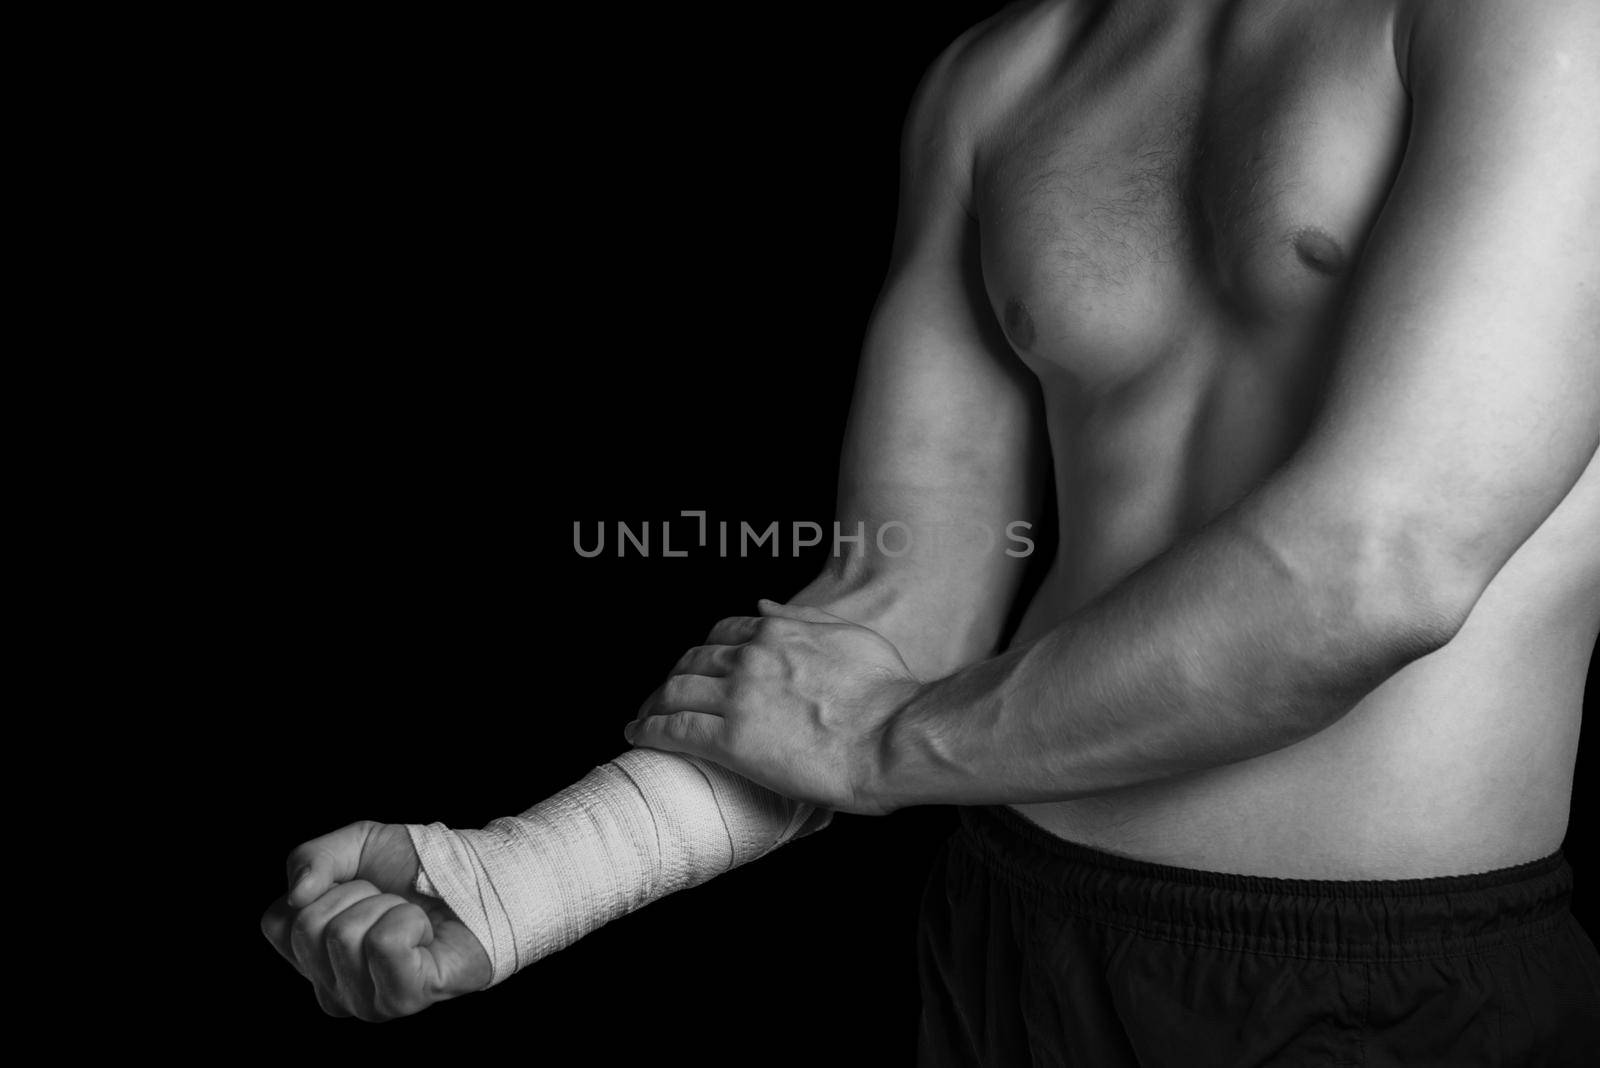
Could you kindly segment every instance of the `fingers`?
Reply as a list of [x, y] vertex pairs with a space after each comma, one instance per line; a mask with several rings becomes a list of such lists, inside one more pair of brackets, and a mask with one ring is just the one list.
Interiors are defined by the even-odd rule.
[[354, 880], [335, 886], [302, 909], [293, 909], [284, 901], [276, 902], [262, 918], [262, 929], [277, 950], [311, 980], [319, 1006], [329, 1015], [379, 1021], [418, 1012], [440, 999], [485, 988], [492, 979], [492, 965], [485, 950], [469, 930], [445, 910], [441, 916], [448, 938], [437, 937], [434, 921], [422, 907], [398, 895], [382, 893], [367, 880]]
[[370, 821], [360, 821], [298, 846], [288, 857], [287, 868], [289, 879], [288, 905], [295, 908], [302, 908], [318, 898], [334, 885], [354, 879], [357, 873], [364, 845], [373, 826]]
[[674, 713], [653, 715], [631, 722], [625, 729], [625, 736], [632, 745], [672, 752], [678, 752], [715, 759], [722, 749], [721, 738], [724, 722], [722, 716], [692, 711], [679, 711]]
[[290, 933], [297, 911], [288, 905], [285, 900], [279, 899], [262, 915], [261, 928], [263, 934], [280, 954], [293, 965], [296, 960], [290, 941]]
[[728, 686], [724, 679], [692, 674], [675, 674], [653, 692], [640, 709], [637, 719], [683, 711], [692, 711], [715, 715], [721, 715], [728, 707]]
[[763, 598], [758, 601], [758, 610], [764, 618], [782, 618], [811, 623], [846, 623], [850, 621], [819, 608], [803, 605], [785, 604]]
[[762, 637], [792, 633], [794, 623], [817, 624], [838, 624], [853, 625], [850, 621], [821, 609], [809, 606], [784, 604], [762, 598], [758, 603], [759, 615], [752, 617], [733, 617], [719, 621], [712, 629], [707, 638], [707, 645], [740, 645]]
[[470, 930], [453, 915], [431, 916], [434, 940], [423, 951], [433, 962], [436, 995], [442, 999], [483, 989], [493, 980], [493, 966], [485, 947]]
[[[399, 894], [382, 892], [378, 887], [409, 888], [417, 865], [408, 843], [403, 851], [384, 844], [383, 834], [393, 827], [361, 821], [299, 846], [289, 855], [290, 892], [267, 909], [260, 921], [263, 934], [313, 985], [319, 1006], [328, 1014], [377, 1021], [417, 1012], [439, 999], [484, 988], [492, 981], [493, 965], [478, 939], [441, 904], [438, 918]], [[436, 926], [446, 922], [451, 937], [440, 940]]]
[[710, 756], [719, 750], [727, 726], [718, 720], [732, 711], [733, 676], [769, 671], [773, 644], [803, 630], [795, 624], [836, 624], [848, 622], [822, 609], [763, 600], [757, 603], [761, 616], [732, 617], [719, 621], [710, 631], [705, 645], [690, 649], [679, 660], [668, 680], [647, 699], [635, 720], [624, 728], [625, 738], [633, 745]]
[[[341, 1002], [355, 1016], [369, 1022], [405, 1014], [381, 1011], [377, 1004], [375, 979], [368, 962], [368, 946], [370, 933], [388, 912], [408, 903], [404, 899], [392, 894], [378, 894], [360, 900], [347, 907], [327, 924], [324, 936], [325, 951], [337, 980], [337, 989]], [[410, 982], [402, 985], [402, 1000], [411, 1005], [410, 1013], [427, 1006], [413, 974]], [[414, 949], [416, 942], [403, 947], [393, 941], [391, 949], [408, 952]], [[406, 933], [416, 933], [415, 925], [405, 928]]]
[[324, 938], [326, 926], [347, 908], [361, 900], [379, 895], [379, 891], [369, 882], [357, 880], [338, 885], [299, 911], [291, 926], [290, 943], [296, 967], [314, 983], [332, 992], [337, 992], [338, 980], [326, 951]]
[[762, 621], [761, 617], [731, 617], [720, 621], [713, 626], [706, 640], [706, 645], [738, 645], [753, 640]]
[[[735, 617], [723, 620], [716, 624], [708, 636], [707, 646], [721, 645], [738, 646], [768, 638], [781, 637], [798, 629], [795, 625], [799, 620], [784, 616]], [[822, 622], [839, 622], [831, 619]]]
[[434, 928], [424, 909], [416, 904], [403, 902], [387, 910], [365, 933], [363, 945], [366, 966], [373, 992], [373, 1008], [378, 1015], [388, 1018], [416, 1013], [431, 1004], [442, 985], [434, 956], [426, 950], [435, 941]]
[[675, 675], [695, 675], [713, 677], [724, 677], [731, 673], [734, 667], [734, 656], [738, 646], [732, 645], [708, 645], [691, 648], [680, 658], [670, 674]]

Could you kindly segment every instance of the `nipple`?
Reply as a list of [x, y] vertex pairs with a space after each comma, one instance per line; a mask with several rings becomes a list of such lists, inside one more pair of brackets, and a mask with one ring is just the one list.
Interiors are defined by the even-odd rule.
[[1019, 351], [1028, 350], [1033, 344], [1036, 337], [1035, 326], [1026, 305], [1015, 297], [1008, 300], [1004, 312], [1004, 329], [1012, 343]]
[[1289, 240], [1302, 263], [1321, 274], [1336, 275], [1342, 271], [1345, 265], [1346, 256], [1343, 248], [1331, 235], [1317, 227], [1304, 227], [1294, 232]]

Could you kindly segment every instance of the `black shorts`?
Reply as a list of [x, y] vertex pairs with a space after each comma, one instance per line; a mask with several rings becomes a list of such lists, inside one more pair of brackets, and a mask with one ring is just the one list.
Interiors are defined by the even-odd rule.
[[960, 827], [944, 846], [924, 893], [918, 941], [922, 994], [920, 1065], [1228, 1068], [1263, 1065], [1369, 1066], [1600, 1065], [1600, 956], [1569, 910], [1572, 872], [1559, 853], [1517, 867], [1476, 875], [1411, 880], [1317, 881], [1234, 876], [1131, 861], [1062, 841], [1005, 807], [962, 808]]

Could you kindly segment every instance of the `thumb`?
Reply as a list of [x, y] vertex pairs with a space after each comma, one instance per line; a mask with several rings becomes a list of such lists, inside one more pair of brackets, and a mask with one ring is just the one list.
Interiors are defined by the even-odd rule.
[[370, 821], [360, 821], [302, 844], [290, 853], [287, 864], [289, 879], [288, 904], [294, 908], [301, 908], [313, 901], [335, 884], [356, 878], [363, 847], [374, 824]]
[[758, 612], [765, 617], [775, 617], [813, 623], [833, 623], [850, 622], [842, 617], [813, 606], [781, 603], [763, 598], [758, 601]]

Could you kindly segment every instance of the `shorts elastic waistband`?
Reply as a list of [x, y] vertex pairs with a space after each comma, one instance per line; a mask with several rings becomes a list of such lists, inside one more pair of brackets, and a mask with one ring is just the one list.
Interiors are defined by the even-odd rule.
[[1398, 880], [1313, 880], [1272, 878], [1203, 871], [1128, 859], [1060, 839], [1006, 806], [962, 807], [960, 836], [985, 864], [1012, 882], [1075, 915], [1170, 940], [1257, 952], [1341, 960], [1391, 960], [1453, 955], [1537, 937], [1563, 921], [1571, 904], [1572, 872], [1560, 851], [1524, 864], [1477, 874]]

